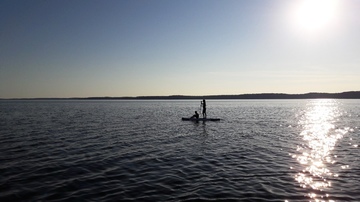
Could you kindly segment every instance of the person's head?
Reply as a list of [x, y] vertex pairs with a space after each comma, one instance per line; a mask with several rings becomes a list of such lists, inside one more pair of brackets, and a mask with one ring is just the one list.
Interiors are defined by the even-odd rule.
[[195, 115], [196, 114], [199, 112], [195, 111]]
[[203, 102], [205, 102], [205, 99], [203, 99]]

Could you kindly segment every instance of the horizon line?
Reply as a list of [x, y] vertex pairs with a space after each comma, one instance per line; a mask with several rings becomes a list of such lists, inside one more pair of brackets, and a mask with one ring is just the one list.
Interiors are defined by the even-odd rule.
[[285, 93], [257, 93], [235, 94], [209, 95], [178, 95], [146, 96], [103, 96], [81, 97], [45, 97], [23, 98], [0, 98], [0, 100], [52, 100], [71, 99], [75, 100], [78, 99], [82, 100], [89, 99], [99, 99], [103, 100], [110, 99], [139, 100], [144, 99], [206, 99], [266, 99], [305, 99], [326, 98], [343, 99], [341, 98], [348, 99], [360, 99], [360, 91], [345, 91], [343, 92], [332, 93], [320, 92], [296, 93], [297, 94]]

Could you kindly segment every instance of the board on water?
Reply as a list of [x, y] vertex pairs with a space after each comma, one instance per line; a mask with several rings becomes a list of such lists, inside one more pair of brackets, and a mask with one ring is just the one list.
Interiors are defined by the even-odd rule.
[[182, 118], [183, 121], [220, 121], [220, 119], [218, 118], [197, 118], [199, 119], [193, 118]]

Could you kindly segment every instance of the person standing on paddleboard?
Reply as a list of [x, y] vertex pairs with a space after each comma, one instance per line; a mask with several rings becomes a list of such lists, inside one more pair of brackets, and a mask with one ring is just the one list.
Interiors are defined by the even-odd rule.
[[201, 101], [202, 112], [203, 118], [206, 118], [206, 102], [204, 98], [202, 102]]

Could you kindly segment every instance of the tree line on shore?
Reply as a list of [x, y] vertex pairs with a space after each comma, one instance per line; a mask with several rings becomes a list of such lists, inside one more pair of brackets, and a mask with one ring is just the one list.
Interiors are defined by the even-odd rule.
[[[181, 95], [159, 96], [146, 96], [124, 97], [111, 97], [107, 96], [101, 97], [84, 97], [62, 98], [20, 98], [14, 100], [66, 100], [70, 99], [77, 100], [176, 100], [183, 99], [181, 100], [200, 99], [360, 99], [360, 91], [347, 91], [349, 92], [333, 93], [314, 93], [296, 94], [274, 93], [267, 93], [249, 94], [227, 95], [207, 95], [197, 96]], [[6, 100], [5, 98], [1, 100]]]
[[247, 94], [231, 95], [214, 95], [192, 96], [182, 95], [160, 96], [148, 96], [126, 97], [95, 97], [83, 98], [86, 99], [122, 99], [127, 100], [125, 99], [132, 100], [151, 100], [162, 99], [166, 100], [177, 99], [360, 99], [360, 91], [348, 91], [350, 92], [332, 93], [316, 93], [296, 94], [274, 93]]

